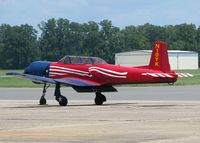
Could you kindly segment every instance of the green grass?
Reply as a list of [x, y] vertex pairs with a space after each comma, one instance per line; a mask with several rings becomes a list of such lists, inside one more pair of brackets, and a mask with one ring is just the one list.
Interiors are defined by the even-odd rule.
[[9, 76], [6, 75], [7, 72], [16, 72], [23, 73], [23, 70], [0, 70], [0, 87], [42, 87], [42, 85], [36, 84], [34, 84], [31, 80], [19, 78], [15, 77]]
[[[44, 85], [40, 84], [35, 84], [31, 81], [27, 79], [23, 79], [15, 77], [10, 76], [6, 76], [6, 73], [9, 72], [16, 72], [23, 73], [23, 70], [0, 70], [0, 87], [41, 87]], [[200, 85], [200, 69], [196, 70], [179, 70], [175, 72], [180, 73], [189, 73], [194, 75], [194, 77], [186, 78], [179, 78], [175, 84], [173, 84], [177, 86], [180, 85]], [[169, 84], [163, 83], [161, 84], [137, 84], [123, 85], [126, 86], [164, 86]]]
[[179, 78], [175, 84], [176, 85], [195, 85], [200, 84], [200, 69], [196, 70], [178, 70], [175, 72], [180, 73], [189, 73], [193, 75], [194, 75], [194, 77], [186, 78]]

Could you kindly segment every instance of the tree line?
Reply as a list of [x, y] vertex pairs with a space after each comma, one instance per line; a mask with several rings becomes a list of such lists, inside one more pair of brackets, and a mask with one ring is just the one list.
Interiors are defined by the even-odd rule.
[[115, 53], [136, 50], [144, 50], [151, 49], [152, 45], [155, 40], [160, 40], [168, 42], [169, 46], [169, 49], [180, 50], [187, 50], [200, 52], [200, 27], [197, 27], [193, 24], [186, 24], [159, 26], [146, 23], [146, 24], [137, 26], [131, 25], [121, 29], [113, 25], [110, 20], [104, 20], [98, 23], [90, 20], [88, 23], [81, 23], [73, 22], [63, 18], [57, 19], [52, 18], [45, 22], [41, 22], [38, 26], [40, 31], [38, 31], [30, 25], [26, 24], [12, 26], [8, 24], [0, 24], [0, 69], [19, 69], [24, 68], [33, 61], [40, 60], [57, 61], [65, 55], [73, 55], [96, 56], [104, 59], [110, 63], [114, 63], [114, 57]]

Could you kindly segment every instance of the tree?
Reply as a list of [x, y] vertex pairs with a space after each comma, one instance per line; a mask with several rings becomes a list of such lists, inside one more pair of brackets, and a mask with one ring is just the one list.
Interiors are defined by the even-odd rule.
[[31, 62], [40, 58], [40, 57], [37, 45], [37, 31], [31, 26], [27, 24], [18, 26], [11, 26], [7, 24], [4, 24], [0, 26], [1, 48], [0, 52], [1, 52], [0, 60], [1, 62], [1, 67], [4, 68], [9, 68], [13, 69], [14, 68], [18, 69], [23, 68], [30, 64]]
[[119, 43], [119, 39], [118, 34], [120, 30], [119, 28], [113, 26], [111, 21], [107, 20], [104, 20], [99, 23], [100, 27], [101, 27], [99, 32], [100, 34], [100, 41], [97, 47], [96, 46], [96, 51], [100, 57], [104, 58], [105, 60], [111, 63], [114, 63], [114, 55], [117, 50], [118, 52]]
[[112, 25], [112, 21], [108, 20], [103, 20], [98, 23], [90, 20], [88, 23], [82, 23], [72, 22], [67, 19], [59, 18], [61, 19], [56, 19], [52, 18], [45, 22], [42, 22], [38, 25], [41, 31], [41, 35], [37, 39], [37, 31], [30, 25], [11, 26], [7, 24], [2, 24], [0, 27], [0, 68], [23, 68], [33, 61], [38, 59], [45, 60], [56, 61], [65, 55], [80, 55], [101, 57], [110, 63], [114, 63], [114, 59], [115, 53], [134, 50], [151, 49], [151, 46], [155, 40], [161, 40], [169, 43], [169, 49], [186, 50], [198, 51], [200, 54], [200, 26], [197, 30], [195, 24], [186, 24], [159, 26], [153, 25], [148, 23], [143, 25], [137, 26], [131, 25], [121, 29]]
[[175, 42], [177, 43], [177, 47], [174, 47], [174, 49], [187, 50], [196, 50], [196, 29], [195, 25], [191, 24], [179, 24], [181, 25], [177, 25], [174, 27], [176, 36], [175, 35], [176, 39]]
[[140, 32], [137, 27], [133, 26], [127, 26], [129, 27], [125, 27], [125, 29], [121, 30], [120, 33], [120, 43], [121, 51], [126, 51], [137, 50], [146, 49], [148, 47], [148, 43], [149, 43], [147, 38], [141, 33]]

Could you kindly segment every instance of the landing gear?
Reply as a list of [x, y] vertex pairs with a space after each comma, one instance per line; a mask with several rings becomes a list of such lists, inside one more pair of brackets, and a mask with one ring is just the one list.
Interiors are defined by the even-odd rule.
[[95, 103], [97, 105], [102, 105], [104, 101], [105, 103], [106, 101], [106, 97], [102, 94], [100, 92], [96, 92]]
[[46, 104], [46, 100], [44, 96], [41, 96], [40, 101], [40, 105], [45, 105]]
[[58, 101], [60, 106], [65, 106], [69, 103], [68, 102], [67, 98], [61, 95], [60, 89], [60, 85], [61, 84], [57, 83], [55, 89], [54, 95], [56, 100]]
[[39, 104], [41, 105], [45, 105], [46, 103], [46, 101], [45, 96], [47, 88], [51, 85], [49, 85], [47, 86], [45, 82], [43, 89], [43, 92], [41, 97], [40, 100]]

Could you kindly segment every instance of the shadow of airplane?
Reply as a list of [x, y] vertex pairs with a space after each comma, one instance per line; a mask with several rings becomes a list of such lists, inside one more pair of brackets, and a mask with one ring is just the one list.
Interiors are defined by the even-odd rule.
[[74, 107], [88, 107], [92, 106], [101, 107], [112, 106], [127, 105], [134, 105], [138, 103], [107, 103], [109, 104], [104, 104], [99, 106], [95, 104], [70, 104], [66, 106], [55, 105], [51, 105], [45, 104], [47, 105], [29, 105], [23, 106], [9, 107], [0, 107], [3, 108], [53, 108], [57, 107], [61, 108]]

